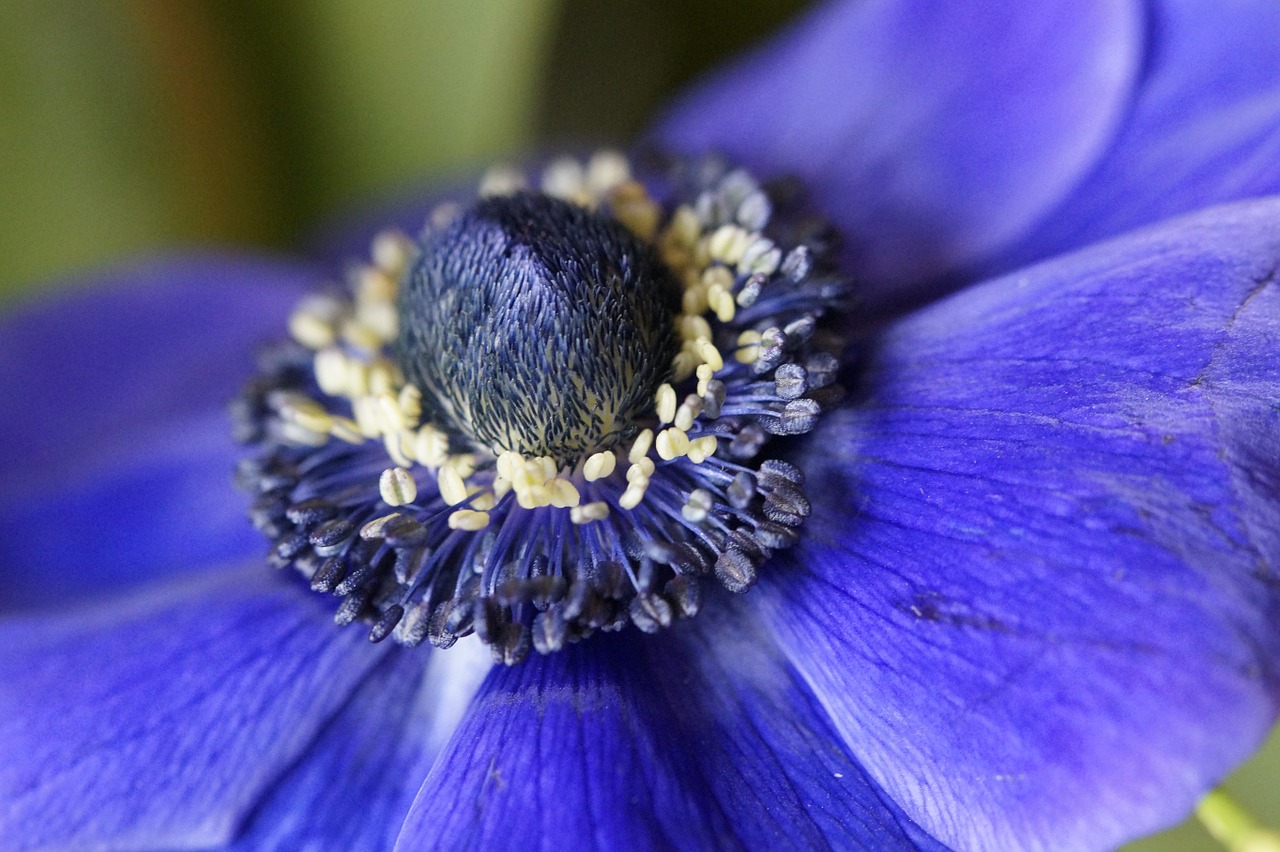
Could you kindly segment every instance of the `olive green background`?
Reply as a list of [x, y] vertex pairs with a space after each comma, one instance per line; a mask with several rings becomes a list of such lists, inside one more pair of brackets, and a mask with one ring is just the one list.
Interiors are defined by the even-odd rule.
[[[623, 142], [638, 132], [664, 99], [692, 76], [772, 30], [804, 4], [799, 0], [615, 0], [278, 0], [269, 3], [240, 0], [5, 0], [0, 10], [0, 300], [77, 276], [75, 272], [140, 253], [210, 243], [290, 250], [329, 215], [405, 184], [556, 142]], [[1233, 777], [1228, 786], [1257, 816], [1280, 815], [1280, 736], [1274, 736], [1265, 750]], [[1200, 826], [1192, 824], [1133, 846], [1145, 851], [1216, 849]]]

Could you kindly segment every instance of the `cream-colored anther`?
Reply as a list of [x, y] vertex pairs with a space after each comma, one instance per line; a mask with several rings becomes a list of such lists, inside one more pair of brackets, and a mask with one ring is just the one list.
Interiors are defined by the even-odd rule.
[[550, 505], [559, 508], [569, 508], [578, 506], [581, 501], [580, 495], [575, 486], [568, 480], [561, 478], [553, 478], [547, 483], [546, 487], [549, 493]]
[[431, 424], [425, 424], [417, 431], [414, 446], [414, 454], [421, 463], [431, 468], [441, 468], [448, 460], [448, 440], [446, 435]]
[[740, 333], [737, 342], [738, 347], [735, 353], [735, 358], [739, 363], [748, 364], [754, 363], [758, 359], [759, 345], [762, 338], [761, 333], [755, 330], [749, 329]]
[[732, 225], [723, 225], [714, 232], [707, 241], [707, 251], [711, 258], [729, 265], [736, 265], [741, 258], [751, 239], [750, 233], [738, 226]]
[[663, 383], [658, 389], [655, 395], [656, 412], [659, 419], [664, 424], [672, 422], [676, 414], [677, 398], [674, 388], [669, 383]]
[[379, 408], [376, 398], [371, 396], [363, 396], [353, 400], [353, 414], [361, 432], [368, 438], [378, 438], [381, 433]]
[[631, 483], [643, 480], [646, 481], [652, 476], [656, 468], [656, 464], [651, 458], [643, 457], [636, 462], [630, 465], [626, 474], [626, 479]]
[[723, 357], [719, 351], [710, 340], [704, 339], [699, 342], [699, 352], [704, 362], [710, 366], [715, 371], [723, 370], [724, 364]]
[[395, 394], [398, 390], [398, 383], [395, 368], [384, 360], [380, 360], [369, 366], [368, 385], [368, 394]]
[[319, 404], [309, 399], [301, 398], [290, 398], [280, 409], [281, 418], [288, 422], [314, 432], [327, 434], [333, 423], [333, 416]]
[[383, 532], [386, 525], [393, 520], [401, 517], [401, 513], [390, 513], [390, 514], [371, 520], [362, 527], [359, 533], [360, 537], [365, 540], [370, 540], [383, 537]]
[[396, 397], [389, 393], [383, 392], [373, 396], [377, 405], [379, 429], [386, 434], [397, 433], [406, 428], [407, 424], [404, 414]]
[[646, 242], [651, 242], [661, 219], [661, 209], [648, 195], [643, 186], [635, 181], [626, 181], [615, 187], [607, 193], [606, 198], [614, 218], [635, 235]]
[[379, 489], [382, 500], [390, 506], [400, 506], [413, 502], [417, 496], [417, 488], [416, 483], [409, 471], [401, 467], [396, 467], [383, 470], [379, 482]]
[[700, 438], [692, 440], [686, 455], [689, 460], [696, 464], [701, 464], [708, 458], [714, 455], [718, 447], [718, 442], [715, 436], [705, 436]]
[[375, 264], [393, 279], [397, 278], [407, 265], [412, 256], [413, 246], [409, 238], [399, 230], [389, 229], [378, 233], [372, 242], [371, 255]]
[[384, 434], [383, 439], [384, 449], [388, 456], [396, 465], [407, 468], [413, 465], [412, 453], [414, 441], [414, 434], [408, 430]]
[[348, 360], [346, 355], [339, 349], [335, 347], [327, 347], [316, 353], [313, 363], [314, 374], [318, 385], [325, 394], [332, 396], [342, 396], [347, 393], [348, 383]]
[[341, 338], [351, 345], [363, 350], [368, 353], [376, 353], [383, 347], [385, 340], [379, 332], [365, 323], [353, 318], [348, 318], [341, 323]]
[[496, 476], [491, 485], [495, 498], [501, 500], [508, 493], [512, 490], [512, 484], [510, 480], [500, 476]]
[[347, 363], [346, 388], [344, 395], [352, 400], [369, 394], [370, 382], [370, 369], [368, 365], [356, 359], [348, 358]]
[[695, 371], [698, 379], [697, 392], [699, 396], [705, 395], [709, 387], [709, 383], [714, 376], [714, 371], [708, 364], [700, 364]]
[[633, 465], [639, 462], [646, 457], [649, 452], [652, 445], [654, 434], [652, 430], [646, 428], [637, 435], [628, 453], [628, 461]]
[[399, 321], [398, 312], [394, 303], [378, 301], [367, 301], [361, 300], [356, 307], [356, 317], [360, 325], [378, 338], [383, 346], [395, 339], [398, 333]]
[[496, 461], [496, 469], [499, 476], [507, 480], [509, 483], [514, 481], [516, 477], [516, 471], [523, 467], [524, 462], [523, 458], [519, 453], [512, 451], [506, 451], [499, 454]]
[[470, 477], [475, 472], [477, 465], [477, 457], [473, 454], [468, 453], [449, 456], [445, 465], [453, 469], [464, 480]]
[[580, 525], [606, 519], [609, 515], [609, 507], [607, 503], [597, 501], [585, 504], [571, 509], [570, 516], [572, 523]]
[[700, 339], [712, 339], [712, 330], [710, 325], [704, 317], [684, 315], [678, 318], [678, 327], [683, 341], [696, 341]]
[[317, 350], [331, 345], [336, 341], [337, 328], [348, 309], [346, 303], [334, 296], [317, 294], [305, 297], [290, 316], [288, 323], [289, 333], [297, 342], [308, 348]]
[[464, 480], [454, 468], [446, 465], [440, 468], [437, 475], [437, 482], [440, 495], [446, 504], [451, 506], [460, 504], [466, 501], [468, 494]]
[[296, 445], [316, 447], [322, 446], [327, 442], [329, 437], [327, 433], [320, 433], [294, 422], [282, 421], [279, 426], [280, 436], [285, 442]]
[[697, 417], [702, 412], [703, 404], [701, 396], [692, 394], [687, 396], [676, 412], [673, 423], [676, 428], [686, 432], [690, 430]]
[[450, 529], [465, 531], [478, 531], [487, 527], [491, 521], [488, 512], [465, 509], [452, 512], [449, 516], [447, 522]]
[[686, 349], [677, 354], [672, 363], [673, 380], [677, 382], [683, 381], [693, 374], [696, 367], [700, 362], [697, 357]]
[[648, 479], [631, 482], [620, 497], [618, 502], [620, 507], [626, 510], [634, 509], [642, 501], [648, 486]]
[[511, 195], [526, 188], [526, 182], [522, 173], [512, 167], [504, 165], [499, 165], [491, 168], [483, 175], [479, 188], [479, 196], [486, 197]]
[[388, 272], [375, 265], [367, 265], [360, 268], [357, 273], [356, 289], [357, 311], [361, 305], [366, 306], [375, 303], [389, 304], [395, 301], [397, 287], [395, 278]]
[[706, 489], [695, 489], [690, 494], [681, 510], [682, 516], [691, 523], [699, 523], [705, 520], [714, 504], [712, 496]]
[[736, 305], [733, 295], [727, 289], [713, 288], [708, 291], [707, 299], [709, 308], [721, 322], [727, 323], [733, 320], [736, 313]]
[[594, 152], [587, 165], [586, 178], [589, 190], [600, 196], [610, 189], [630, 179], [630, 166], [628, 160], [620, 152], [605, 149]]
[[682, 311], [684, 315], [689, 316], [699, 315], [708, 310], [707, 296], [706, 289], [700, 286], [695, 286], [684, 290], [682, 296]]
[[585, 172], [581, 164], [573, 157], [562, 157], [553, 161], [544, 169], [541, 179], [541, 189], [548, 195], [577, 203], [584, 199]]
[[470, 497], [470, 507], [475, 510], [480, 511], [488, 511], [493, 509], [496, 504], [496, 498], [493, 492], [474, 487], [468, 489]]
[[589, 483], [609, 477], [615, 469], [617, 458], [613, 451], [605, 451], [594, 454], [587, 459], [583, 466], [583, 476]]
[[422, 397], [421, 392], [415, 385], [406, 384], [400, 391], [396, 398], [407, 428], [417, 428], [422, 412], [421, 403]]
[[672, 427], [660, 432], [655, 439], [655, 447], [658, 454], [661, 458], [668, 461], [681, 457], [687, 453], [690, 443], [688, 436], [683, 430]]
[[355, 421], [345, 417], [335, 417], [330, 427], [330, 434], [335, 437], [345, 442], [358, 445], [365, 442], [366, 438], [361, 432], [359, 426]]

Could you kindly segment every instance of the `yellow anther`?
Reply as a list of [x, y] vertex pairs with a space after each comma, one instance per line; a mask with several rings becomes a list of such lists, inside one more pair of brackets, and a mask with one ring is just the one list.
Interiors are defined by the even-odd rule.
[[648, 479], [631, 483], [620, 497], [618, 502], [620, 507], [626, 510], [634, 509], [642, 501], [648, 486]]
[[609, 515], [609, 505], [603, 502], [592, 502], [571, 509], [570, 516], [572, 523], [579, 525], [606, 519]]
[[699, 395], [688, 395], [676, 412], [673, 422], [676, 428], [686, 432], [691, 429], [694, 421], [701, 412], [703, 404]]
[[411, 456], [414, 440], [413, 432], [402, 431], [398, 432], [385, 434], [383, 438], [384, 448], [387, 454], [396, 465], [404, 467], [412, 467], [413, 461]]
[[696, 341], [700, 339], [710, 339], [712, 335], [712, 329], [706, 319], [701, 316], [693, 316], [686, 315], [679, 317], [678, 325], [682, 340], [687, 341]]
[[396, 397], [386, 392], [376, 393], [372, 398], [376, 401], [379, 427], [381, 432], [389, 434], [397, 433], [406, 428], [406, 420]]
[[655, 396], [656, 412], [661, 423], [670, 423], [674, 418], [676, 413], [677, 399], [674, 388], [669, 383], [663, 383], [658, 389]]
[[677, 354], [672, 363], [673, 380], [677, 382], [683, 381], [693, 374], [699, 360], [695, 355], [688, 351], [684, 350]]
[[701, 281], [703, 285], [709, 289], [716, 288], [727, 290], [731, 289], [733, 284], [734, 279], [732, 274], [728, 268], [723, 266], [713, 266], [706, 269], [701, 276]]
[[356, 320], [370, 333], [377, 336], [383, 346], [397, 336], [399, 324], [398, 312], [394, 303], [374, 300], [362, 300], [357, 303], [356, 310]]
[[611, 451], [605, 451], [594, 454], [587, 459], [583, 466], [583, 475], [587, 482], [593, 482], [606, 478], [612, 474], [616, 466], [617, 456]]
[[397, 392], [397, 377], [394, 367], [386, 361], [379, 360], [369, 367], [368, 382], [368, 394], [393, 394]]
[[292, 399], [282, 407], [280, 412], [282, 419], [312, 432], [328, 434], [333, 422], [333, 416], [319, 404], [306, 398]]
[[313, 365], [316, 381], [322, 391], [331, 396], [342, 396], [346, 394], [348, 386], [348, 360], [345, 354], [339, 349], [335, 347], [327, 347], [316, 353]]
[[714, 372], [723, 369], [724, 365], [723, 359], [720, 352], [709, 339], [703, 339], [698, 344], [699, 352], [704, 362], [710, 366]]
[[353, 400], [369, 394], [370, 382], [370, 373], [369, 366], [358, 360], [347, 358], [346, 388], [343, 395]]
[[283, 421], [280, 425], [280, 435], [286, 442], [297, 445], [317, 447], [322, 446], [328, 441], [328, 432], [320, 433], [293, 422]]
[[689, 449], [685, 455], [695, 464], [700, 464], [715, 454], [718, 447], [718, 442], [715, 436], [705, 436], [691, 441]]
[[288, 322], [288, 328], [291, 336], [299, 343], [311, 349], [321, 349], [332, 345], [336, 339], [336, 330], [347, 310], [345, 302], [331, 295], [312, 295], [303, 299], [291, 315]]
[[593, 192], [601, 195], [610, 189], [630, 179], [630, 166], [625, 156], [615, 150], [600, 150], [593, 154], [588, 163], [586, 177], [588, 188]]
[[548, 482], [546, 487], [549, 493], [550, 505], [559, 508], [569, 508], [578, 506], [580, 502], [580, 495], [575, 486], [568, 480], [561, 478], [554, 478]]
[[482, 178], [479, 189], [479, 195], [483, 197], [511, 195], [527, 187], [523, 173], [509, 166], [499, 165], [489, 169]]
[[716, 315], [717, 319], [725, 323], [731, 322], [736, 314], [736, 303], [731, 293], [724, 289], [713, 289], [708, 292], [708, 306]]
[[365, 323], [349, 317], [341, 325], [341, 337], [350, 344], [369, 353], [377, 353], [386, 342], [379, 332]]
[[361, 432], [359, 426], [355, 421], [344, 417], [335, 417], [329, 431], [332, 436], [351, 444], [361, 444], [367, 439]]
[[452, 506], [465, 502], [468, 496], [467, 489], [463, 479], [453, 467], [447, 465], [440, 468], [437, 475], [437, 482], [440, 495], [446, 504]]
[[637, 182], [629, 180], [618, 185], [607, 193], [607, 200], [613, 217], [639, 238], [647, 242], [652, 241], [661, 217], [661, 209], [648, 195], [643, 186]]
[[399, 407], [408, 428], [416, 428], [420, 420], [421, 414], [421, 392], [415, 385], [407, 384], [400, 391], [397, 398]]
[[682, 430], [673, 427], [662, 431], [657, 436], [655, 442], [656, 451], [661, 458], [668, 461], [683, 456], [688, 451], [690, 444], [687, 434]]
[[400, 506], [413, 502], [417, 496], [417, 488], [416, 483], [409, 471], [401, 467], [396, 467], [383, 470], [379, 482], [379, 489], [382, 500], [390, 506]]
[[682, 297], [682, 311], [684, 315], [695, 316], [704, 313], [708, 308], [706, 289], [700, 286], [695, 286], [684, 290]]
[[474, 454], [459, 454], [457, 455], [449, 456], [445, 464], [456, 472], [464, 480], [468, 478], [476, 471], [477, 459]]
[[692, 207], [686, 204], [682, 204], [676, 209], [666, 230], [664, 236], [673, 243], [687, 247], [692, 247], [699, 237], [701, 227], [697, 214]]
[[468, 531], [478, 531], [487, 527], [490, 522], [490, 515], [485, 511], [478, 511], [467, 509], [453, 511], [448, 518], [448, 525], [450, 529]]
[[401, 517], [400, 513], [390, 513], [390, 514], [371, 520], [362, 527], [359, 533], [360, 537], [365, 540], [377, 539], [382, 537], [385, 526], [393, 520]]
[[708, 391], [710, 382], [714, 375], [714, 371], [708, 364], [700, 364], [695, 371], [698, 379], [697, 392], [699, 396], [705, 395]]
[[493, 492], [474, 487], [467, 490], [471, 496], [470, 507], [475, 510], [480, 511], [488, 511], [494, 508], [496, 504], [496, 498]]
[[644, 429], [637, 436], [633, 442], [630, 450], [628, 454], [628, 461], [633, 465], [639, 462], [646, 457], [652, 445], [654, 434], [651, 429]]
[[739, 363], [748, 364], [753, 363], [757, 360], [760, 342], [762, 338], [760, 332], [748, 329], [742, 332], [739, 336], [737, 342], [738, 347], [735, 353], [735, 358]]
[[408, 237], [398, 230], [388, 229], [378, 233], [372, 242], [371, 255], [377, 267], [387, 274], [393, 283], [391, 298], [394, 298], [394, 282], [407, 265], [412, 256], [413, 246]]
[[431, 468], [441, 468], [448, 460], [448, 440], [446, 435], [431, 424], [425, 424], [417, 431], [414, 443], [414, 454], [421, 463]]
[[751, 235], [741, 227], [730, 225], [724, 225], [715, 231], [707, 241], [707, 250], [711, 258], [730, 265], [736, 264], [741, 258], [751, 239]]
[[353, 412], [360, 431], [368, 438], [376, 438], [380, 436], [381, 432], [379, 406], [375, 397], [369, 396], [361, 396], [353, 401]]
[[628, 482], [633, 483], [642, 480], [647, 481], [653, 474], [656, 468], [655, 462], [650, 458], [644, 457], [629, 466], [626, 475]]

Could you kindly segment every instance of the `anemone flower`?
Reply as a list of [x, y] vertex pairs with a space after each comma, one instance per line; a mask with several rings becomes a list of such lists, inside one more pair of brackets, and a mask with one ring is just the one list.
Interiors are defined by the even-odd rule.
[[[0, 387], [9, 403], [0, 501], [5, 615], [0, 623], [0, 839], [5, 849], [148, 848], [1106, 848], [1173, 823], [1263, 739], [1280, 702], [1280, 368], [1280, 197], [1280, 86], [1280, 10], [1270, 2], [835, 3], [818, 8], [773, 43], [688, 92], [655, 126], [652, 138], [672, 152], [720, 151], [766, 178], [794, 174], [844, 237], [838, 265], [862, 299], [836, 326], [858, 342], [844, 375], [848, 397], [781, 452], [805, 474], [811, 511], [795, 544], [766, 562], [745, 595], [707, 591], [698, 613], [652, 635], [630, 627], [494, 667], [478, 642], [444, 650], [369, 643], [367, 629], [335, 628], [331, 600], [263, 563], [263, 542], [228, 479], [242, 452], [232, 445], [223, 406], [253, 374], [260, 344], [281, 336], [295, 303], [327, 274], [322, 266], [210, 255], [162, 259], [105, 274], [9, 313], [0, 336]], [[367, 232], [329, 247], [344, 263]], [[390, 215], [413, 232], [426, 207]]]

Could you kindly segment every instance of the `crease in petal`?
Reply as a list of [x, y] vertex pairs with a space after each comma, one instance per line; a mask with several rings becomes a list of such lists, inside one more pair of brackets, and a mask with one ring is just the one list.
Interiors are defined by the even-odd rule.
[[851, 757], [813, 697], [749, 614], [720, 598], [689, 624], [660, 636], [600, 637], [552, 656], [529, 660], [518, 668], [495, 670], [420, 792], [400, 838], [399, 848], [596, 849], [626, 847], [639, 849], [772, 848], [940, 848], [892, 804]]
[[43, 603], [82, 590], [86, 592], [245, 555], [249, 529], [230, 520], [243, 512], [243, 499], [228, 486], [235, 456], [225, 409], [253, 368], [257, 348], [280, 335], [294, 302], [316, 278], [307, 266], [223, 255], [193, 255], [149, 261], [85, 279], [84, 284], [9, 310], [0, 320], [0, 393], [7, 401], [6, 439], [0, 446], [0, 523], [7, 545], [0, 562], [0, 578], [13, 592], [4, 605]]
[[1111, 146], [1077, 188], [1021, 242], [986, 266], [987, 275], [1001, 272], [1202, 207], [1280, 191], [1280, 6], [1269, 0], [1226, 0], [1209, 4], [1191, 0], [1154, 0], [1148, 3], [1147, 53], [1143, 75], [1128, 115]]
[[803, 179], [821, 209], [835, 221], [845, 239], [844, 267], [865, 283], [868, 305], [918, 296], [922, 284], [946, 272], [977, 263], [1025, 234], [1079, 182], [1106, 148], [1124, 114], [1142, 59], [1142, 12], [1136, 2], [948, 3], [869, 1], [822, 4], [776, 41], [689, 91], [656, 125], [657, 140], [682, 150], [718, 148], [765, 175], [795, 174]]
[[1105, 848], [1175, 823], [1266, 735], [1280, 703], [1280, 367], [1273, 355], [1280, 343], [1280, 198], [1207, 210], [971, 289], [894, 325], [873, 346], [853, 404], [835, 415], [798, 459], [809, 472], [816, 506], [800, 548], [765, 576], [753, 600], [862, 763], [914, 820], [949, 845], [994, 848]]
[[281, 773], [305, 750], [386, 650], [370, 646], [361, 632], [335, 630], [321, 600], [255, 565], [184, 577], [131, 597], [52, 616], [6, 618], [0, 624], [0, 845], [7, 849], [128, 848], [182, 848], [224, 844]]

